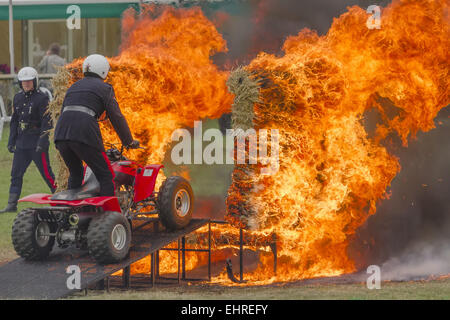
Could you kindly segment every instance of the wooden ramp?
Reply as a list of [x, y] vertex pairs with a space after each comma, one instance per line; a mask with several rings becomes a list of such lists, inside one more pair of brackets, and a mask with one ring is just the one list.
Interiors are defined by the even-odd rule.
[[[160, 231], [158, 219], [150, 219], [137, 226], [133, 232], [132, 246], [128, 257], [119, 263], [107, 265], [99, 265], [89, 256], [87, 252], [76, 249], [70, 249], [63, 250], [58, 248], [54, 250], [46, 261], [27, 261], [21, 258], [12, 261], [0, 267], [0, 299], [55, 299], [67, 296], [76, 291], [84, 289], [93, 284], [101, 282], [112, 274], [123, 269], [123, 277], [125, 285], [130, 280], [129, 269], [131, 264], [147, 256], [151, 256], [152, 271], [150, 276], [154, 284], [157, 252], [171, 243], [178, 241], [179, 258], [181, 249], [185, 253], [185, 236], [210, 223], [209, 219], [193, 219], [186, 228], [172, 232]], [[67, 272], [68, 266], [79, 266], [81, 273], [81, 288], [69, 289], [68, 284], [68, 278], [72, 276], [72, 272]], [[208, 249], [198, 251], [209, 252], [209, 260], [210, 262], [211, 249], [210, 244]], [[183, 248], [179, 247], [182, 240]], [[180, 271], [177, 278], [180, 279]], [[180, 267], [180, 257], [178, 263]]]

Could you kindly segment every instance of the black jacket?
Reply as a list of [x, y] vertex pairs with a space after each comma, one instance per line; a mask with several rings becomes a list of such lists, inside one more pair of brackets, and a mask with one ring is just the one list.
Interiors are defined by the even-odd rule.
[[10, 146], [14, 146], [19, 149], [35, 149], [38, 145], [44, 149], [49, 147], [48, 130], [52, 128], [51, 123], [50, 116], [46, 113], [49, 101], [49, 97], [38, 89], [27, 92], [21, 91], [14, 96], [13, 103], [13, 112], [10, 125], [10, 134], [8, 144]]
[[122, 113], [116, 100], [114, 90], [112, 86], [101, 79], [96, 77], [87, 76], [76, 82], [68, 89], [63, 102], [63, 111], [66, 106], [85, 106], [92, 110], [96, 113], [96, 118], [86, 113], [77, 111], [70, 111], [62, 112], [57, 122], [55, 129], [55, 141], [76, 141], [81, 142], [103, 151], [104, 149], [103, 141], [97, 119], [105, 112], [118, 135], [124, 145], [129, 145], [133, 140], [128, 124]]

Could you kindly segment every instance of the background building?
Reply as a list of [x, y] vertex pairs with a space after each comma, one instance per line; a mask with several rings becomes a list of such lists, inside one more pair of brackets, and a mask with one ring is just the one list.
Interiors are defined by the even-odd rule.
[[[84, 57], [95, 52], [110, 56], [117, 55], [120, 44], [120, 16], [127, 8], [132, 7], [139, 11], [140, 1], [100, 0], [93, 1], [81, 0], [22, 0], [14, 0], [13, 5], [14, 29], [14, 55], [15, 65], [18, 70], [24, 65], [36, 66], [45, 54], [50, 44], [56, 42], [61, 45], [61, 55], [67, 62], [79, 57]], [[10, 60], [8, 47], [9, 39], [9, 27], [8, 23], [9, 15], [8, 0], [0, 0], [0, 40], [4, 45], [0, 53], [0, 64], [9, 64]], [[78, 7], [80, 16], [79, 24], [74, 24], [77, 8], [73, 8], [74, 5]], [[72, 29], [67, 26], [72, 25]]]
[[121, 28], [120, 19], [123, 12], [131, 7], [139, 11], [142, 3], [152, 2], [163, 3], [177, 3], [177, 1], [150, 1], [136, 0], [132, 1], [114, 0], [12, 0], [13, 18], [13, 27], [14, 61], [11, 60], [9, 44], [10, 33], [9, 18], [9, 0], [0, 0], [0, 42], [2, 46], [0, 53], [0, 103], [5, 102], [0, 115], [0, 121], [10, 114], [12, 98], [19, 89], [15, 82], [15, 75], [9, 74], [11, 63], [15, 65], [15, 73], [24, 66], [32, 66], [36, 68], [46, 53], [52, 43], [58, 43], [61, 49], [60, 56], [69, 62], [76, 58], [85, 57], [92, 53], [98, 53], [108, 56], [114, 56], [118, 54], [121, 41]]

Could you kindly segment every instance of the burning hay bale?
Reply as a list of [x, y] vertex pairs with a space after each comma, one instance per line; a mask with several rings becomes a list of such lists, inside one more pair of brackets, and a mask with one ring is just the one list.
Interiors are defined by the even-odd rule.
[[[111, 67], [106, 81], [114, 87], [116, 98], [123, 114], [127, 120], [134, 137], [140, 141], [145, 150], [128, 150], [125, 155], [142, 163], [161, 163], [168, 147], [172, 141], [171, 136], [175, 130], [187, 127], [192, 127], [195, 121], [205, 118], [214, 119], [229, 111], [232, 99], [226, 87], [227, 72], [218, 70], [210, 58], [214, 53], [226, 51], [226, 43], [213, 24], [204, 15], [199, 8], [177, 10], [170, 7], [158, 7], [157, 13], [153, 5], [144, 5], [140, 16], [132, 9], [125, 11], [122, 22], [124, 35], [120, 55], [108, 59]], [[56, 98], [49, 109], [56, 124], [67, 87], [82, 76], [81, 71], [82, 59], [78, 59], [59, 71], [54, 80]], [[99, 124], [104, 142], [119, 143], [117, 135], [108, 121]], [[59, 189], [64, 188], [66, 184], [67, 172], [63, 163], [59, 161], [60, 172], [57, 179]]]
[[240, 67], [233, 71], [228, 78], [227, 84], [229, 91], [235, 95], [234, 101], [232, 107], [232, 125], [233, 129], [241, 129], [246, 130], [254, 127], [254, 123], [253, 125], [254, 112], [253, 108], [255, 103], [259, 102], [259, 84], [251, 78], [249, 73], [244, 68]]
[[[50, 131], [50, 140], [53, 141], [54, 135], [54, 127], [60, 115], [65, 95], [70, 83], [73, 81], [72, 76], [68, 69], [60, 66], [57, 73], [53, 78], [51, 82], [54, 90], [53, 94], [54, 96], [53, 100], [49, 104], [48, 111], [51, 117], [54, 126]], [[61, 191], [67, 188], [67, 184], [69, 173], [67, 168], [62, 158], [57, 151], [56, 176], [57, 191]]]
[[[139, 140], [146, 150], [129, 150], [126, 155], [143, 163], [162, 163], [174, 130], [194, 126], [194, 122], [206, 118], [215, 119], [229, 111], [232, 99], [226, 87], [227, 72], [221, 71], [213, 63], [210, 58], [214, 53], [226, 51], [226, 43], [213, 24], [207, 19], [199, 8], [187, 9], [176, 9], [169, 7], [157, 7], [144, 5], [138, 18], [132, 9], [124, 13], [122, 22], [124, 33], [127, 35], [122, 44], [120, 54], [110, 59], [111, 70], [107, 80], [114, 87], [117, 100], [134, 136]], [[101, 127], [104, 140], [112, 142], [117, 141], [117, 136], [110, 126], [106, 124]]]
[[[263, 176], [256, 166], [251, 164], [236, 166], [227, 202], [227, 219], [237, 226], [243, 225], [263, 237], [275, 232], [278, 236], [279, 254], [285, 262], [279, 264], [284, 280], [336, 275], [356, 270], [347, 253], [348, 246], [357, 229], [375, 212], [377, 203], [388, 196], [387, 189], [400, 169], [398, 161], [380, 142], [391, 134], [397, 134], [406, 146], [409, 138], [414, 137], [419, 130], [428, 131], [434, 126], [433, 119], [440, 110], [448, 105], [448, 56], [446, 49], [449, 45], [448, 25], [443, 14], [449, 8], [445, 1], [437, 1], [419, 10], [419, 0], [395, 1], [383, 13], [383, 29], [372, 32], [366, 26], [367, 15], [364, 10], [355, 6], [335, 21], [327, 35], [321, 37], [309, 30], [304, 30], [294, 37], [289, 37], [284, 45], [284, 57], [262, 53], [245, 68], [250, 78], [261, 86], [258, 100], [245, 118], [236, 106], [242, 103], [240, 93], [245, 91], [238, 77], [230, 88], [236, 95], [233, 111], [236, 123], [243, 122], [245, 127], [275, 129], [279, 131], [279, 170], [273, 175]], [[373, 96], [378, 94], [389, 99], [401, 110], [400, 114], [379, 125], [374, 138], [369, 138], [361, 120], [366, 112], [376, 105]], [[409, 21], [427, 21], [431, 28], [420, 32], [420, 37], [410, 37], [413, 28]], [[254, 276], [259, 279], [266, 274], [267, 265], [263, 263]]]
[[[235, 96], [234, 102], [232, 106], [232, 127], [234, 130], [239, 129], [245, 130], [254, 128], [254, 104], [259, 101], [259, 87], [256, 81], [251, 78], [249, 73], [244, 68], [238, 68], [231, 73], [227, 83], [229, 89]], [[227, 218], [232, 224], [243, 227], [253, 225], [253, 219], [255, 216], [254, 208], [250, 205], [248, 197], [253, 186], [252, 178], [256, 169], [254, 166], [237, 164], [233, 174], [233, 179], [241, 188], [231, 187], [228, 193], [227, 202], [228, 211]]]

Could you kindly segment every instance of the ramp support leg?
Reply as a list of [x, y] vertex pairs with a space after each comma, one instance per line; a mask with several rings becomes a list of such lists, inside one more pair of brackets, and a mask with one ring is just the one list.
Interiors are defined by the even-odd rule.
[[130, 274], [130, 266], [128, 266], [123, 269], [123, 273], [122, 278], [124, 287], [128, 289], [130, 288], [131, 281]]
[[96, 285], [96, 289], [99, 290], [106, 290], [109, 294], [110, 283], [110, 279], [108, 275], [107, 277], [103, 279], [98, 281]]
[[240, 273], [240, 280], [242, 283], [243, 279], [243, 230], [241, 226], [240, 231], [240, 246], [239, 255]]
[[155, 280], [156, 266], [155, 268], [156, 262], [156, 252], [152, 252], [150, 256], [151, 262], [151, 277], [152, 287], [156, 286], [155, 285]]
[[180, 284], [180, 238], [178, 238], [177, 240], [177, 244], [178, 260], [178, 284]]
[[[156, 259], [155, 263], [156, 277], [157, 279], [160, 275], [160, 257], [159, 250], [157, 250], [156, 253]], [[154, 224], [154, 229], [155, 233], [158, 233], [159, 231], [159, 221], [155, 221]]]
[[274, 275], [278, 274], [277, 273], [277, 235], [275, 233], [272, 235], [272, 239], [271, 248], [273, 253], [274, 259], [274, 268], [273, 266]]
[[156, 252], [156, 277], [157, 279], [160, 275], [160, 252], [158, 249]]
[[182, 240], [182, 280], [185, 280], [186, 278], [185, 260], [186, 260], [185, 256], [186, 250], [186, 238], [183, 236], [181, 240]]
[[96, 289], [99, 290], [105, 290], [105, 279], [101, 279], [103, 280], [99, 280], [96, 285]]
[[208, 225], [208, 280], [211, 281], [211, 222], [209, 222]]

